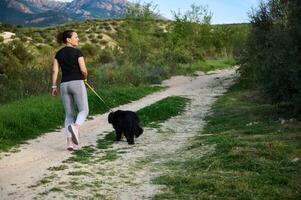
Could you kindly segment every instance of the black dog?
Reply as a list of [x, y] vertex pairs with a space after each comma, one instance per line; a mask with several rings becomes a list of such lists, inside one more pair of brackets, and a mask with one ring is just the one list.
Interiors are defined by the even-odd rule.
[[134, 144], [134, 135], [137, 139], [143, 132], [143, 130], [139, 125], [139, 119], [136, 113], [131, 111], [126, 111], [118, 110], [110, 113], [108, 117], [108, 122], [113, 125], [114, 130], [115, 128], [116, 136], [116, 141], [120, 141], [121, 139], [122, 133], [123, 133], [127, 140], [128, 144]]

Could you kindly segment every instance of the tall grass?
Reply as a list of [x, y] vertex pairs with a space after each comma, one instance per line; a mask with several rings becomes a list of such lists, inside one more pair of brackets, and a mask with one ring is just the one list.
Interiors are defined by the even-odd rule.
[[94, 80], [95, 84], [99, 85], [100, 87], [106, 85], [121, 85], [130, 84], [134, 85], [147, 84], [159, 84], [164, 80], [176, 74], [181, 75], [193, 75], [196, 71], [200, 71], [207, 72], [212, 70], [228, 68], [233, 66], [237, 64], [236, 60], [232, 58], [226, 58], [222, 59], [219, 59], [200, 61], [190, 64], [184, 64], [178, 65], [174, 70], [170, 67], [165, 65], [161, 66], [157, 65], [145, 65], [147, 66], [132, 65], [120, 67], [109, 65], [103, 68], [93, 68]]

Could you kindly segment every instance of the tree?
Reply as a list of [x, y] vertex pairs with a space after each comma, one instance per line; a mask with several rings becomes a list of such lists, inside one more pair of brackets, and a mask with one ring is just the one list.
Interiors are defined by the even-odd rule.
[[210, 34], [211, 27], [210, 23], [212, 14], [209, 12], [207, 7], [202, 6], [198, 6], [193, 3], [190, 10], [183, 14], [181, 14], [179, 10], [178, 12], [173, 12], [174, 18], [175, 19], [172, 25], [171, 38], [172, 42], [171, 51], [177, 52], [179, 49], [183, 49], [183, 52], [188, 50], [188, 51], [193, 59], [191, 60], [204, 60], [204, 52], [209, 49], [212, 44]]
[[269, 96], [273, 102], [278, 104], [283, 103], [293, 104], [294, 109], [301, 111], [301, 106], [300, 102], [301, 98], [301, 69], [300, 50], [301, 46], [300, 39], [301, 34], [300, 27], [300, 12], [301, 6], [300, 1], [296, 0], [285, 1], [283, 0], [269, 0], [267, 3], [261, 2], [258, 9], [250, 15], [252, 27], [248, 40], [246, 52], [242, 60], [241, 75], [249, 81], [253, 81], [255, 85], [259, 87], [264, 94]]

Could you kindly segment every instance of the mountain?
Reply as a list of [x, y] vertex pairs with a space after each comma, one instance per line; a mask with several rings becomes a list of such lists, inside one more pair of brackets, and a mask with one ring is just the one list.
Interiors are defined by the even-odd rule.
[[128, 4], [127, 0], [74, 0], [68, 3], [55, 1], [51, 0], [0, 0], [0, 21], [6, 23], [10, 23], [27, 26], [45, 26], [64, 23], [69, 21], [78, 20], [90, 19], [95, 18], [116, 18], [122, 16], [126, 11]]
[[127, 6], [127, 1], [125, 0], [73, 0], [66, 8], [66, 12], [70, 15], [77, 18], [85, 18], [83, 19], [90, 18], [115, 18], [125, 13]]

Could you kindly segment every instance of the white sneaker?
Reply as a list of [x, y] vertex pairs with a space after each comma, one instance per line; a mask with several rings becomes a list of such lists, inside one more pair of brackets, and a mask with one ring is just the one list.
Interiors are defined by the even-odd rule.
[[72, 124], [68, 126], [68, 130], [70, 131], [72, 137], [71, 138], [73, 143], [77, 145], [79, 144], [79, 136], [78, 129]]
[[72, 151], [74, 151], [74, 149], [73, 145], [69, 145], [67, 148], [67, 150]]

